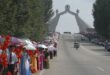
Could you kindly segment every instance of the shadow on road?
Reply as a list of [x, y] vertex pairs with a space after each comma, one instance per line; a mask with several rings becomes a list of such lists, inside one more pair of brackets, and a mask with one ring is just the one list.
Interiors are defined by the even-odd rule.
[[104, 53], [104, 56], [110, 56], [110, 52], [106, 52], [108, 53]]
[[65, 41], [71, 42], [75, 42], [74, 41], [73, 39], [65, 39]]
[[92, 49], [92, 51], [101, 52], [108, 52], [104, 49]]
[[88, 41], [80, 41], [80, 43], [91, 43]]
[[81, 43], [81, 45], [86, 46], [97, 46], [95, 44], [83, 43]]
[[110, 56], [110, 52], [104, 49], [92, 49], [92, 51], [101, 52], [102, 55], [105, 56]]

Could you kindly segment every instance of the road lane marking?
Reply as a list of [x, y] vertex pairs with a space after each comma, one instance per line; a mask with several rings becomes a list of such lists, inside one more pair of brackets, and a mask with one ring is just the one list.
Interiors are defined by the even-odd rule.
[[40, 71], [39, 75], [43, 75], [45, 71], [46, 70], [41, 70], [43, 71]]
[[[99, 54], [91, 51], [83, 46], [81, 46], [81, 48], [89, 52], [90, 53], [97, 55], [99, 55]], [[101, 71], [104, 72], [105, 71], [102, 67], [98, 66], [96, 68]]]
[[96, 68], [99, 70], [104, 72], [105, 70], [102, 68], [98, 66]]

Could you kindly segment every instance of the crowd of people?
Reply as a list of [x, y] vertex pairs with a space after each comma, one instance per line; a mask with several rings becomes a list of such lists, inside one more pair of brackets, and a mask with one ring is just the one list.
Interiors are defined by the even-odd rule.
[[26, 46], [15, 44], [7, 44], [9, 43], [9, 39], [7, 39], [7, 37], [4, 39], [6, 40], [8, 41], [6, 41], [2, 44], [0, 44], [0, 75], [33, 75], [31, 74], [36, 73], [44, 69], [49, 69], [50, 67], [49, 62], [52, 58], [53, 60], [53, 57], [57, 56], [57, 45], [58, 41], [57, 43], [56, 41], [52, 39], [48, 41], [38, 42], [32, 41], [33, 45], [35, 48], [35, 50], [30, 50], [25, 47]]

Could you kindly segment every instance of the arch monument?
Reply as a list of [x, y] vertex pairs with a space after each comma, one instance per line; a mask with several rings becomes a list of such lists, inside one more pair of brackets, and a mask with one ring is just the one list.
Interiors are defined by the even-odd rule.
[[49, 32], [55, 32], [56, 28], [57, 25], [60, 18], [60, 16], [64, 15], [64, 14], [68, 13], [74, 16], [75, 16], [76, 21], [79, 28], [79, 32], [87, 32], [87, 29], [90, 28], [91, 28], [88, 24], [81, 19], [78, 14], [79, 14], [79, 10], [76, 10], [76, 12], [72, 12], [70, 9], [70, 5], [66, 5], [65, 8], [66, 9], [62, 12], [58, 12], [60, 11], [56, 10], [56, 16], [52, 19], [49, 21], [48, 22], [49, 27], [48, 25], [49, 29]]

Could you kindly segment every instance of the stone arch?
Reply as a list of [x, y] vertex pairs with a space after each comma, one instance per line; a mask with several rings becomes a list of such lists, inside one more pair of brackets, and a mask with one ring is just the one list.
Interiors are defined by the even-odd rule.
[[57, 25], [60, 18], [60, 16], [64, 15], [64, 14], [68, 13], [74, 16], [75, 16], [76, 21], [79, 28], [79, 31], [82, 32], [87, 32], [87, 29], [92, 27], [88, 26], [90, 25], [86, 25], [88, 24], [82, 20], [79, 16], [78, 13], [79, 15], [79, 10], [76, 10], [76, 12], [72, 12], [70, 9], [70, 5], [66, 5], [65, 8], [65, 10], [64, 11], [59, 13], [58, 9], [57, 11], [56, 9], [56, 16], [48, 22], [49, 28], [50, 33], [51, 32], [55, 32], [56, 28]]

